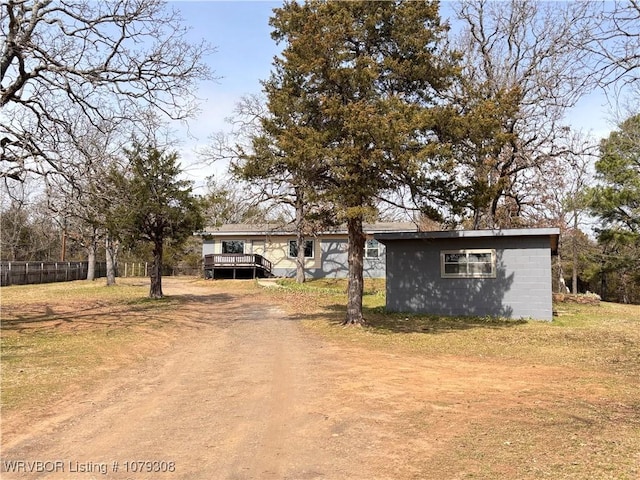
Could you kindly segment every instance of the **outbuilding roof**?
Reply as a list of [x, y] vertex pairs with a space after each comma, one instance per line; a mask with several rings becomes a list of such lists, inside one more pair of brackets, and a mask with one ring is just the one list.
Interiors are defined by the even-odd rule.
[[498, 229], [476, 230], [459, 230], [419, 232], [413, 231], [399, 231], [387, 233], [375, 233], [374, 238], [384, 244], [391, 241], [406, 240], [414, 240], [473, 238], [515, 237], [536, 237], [545, 236], [549, 237], [552, 253], [557, 253], [560, 232], [558, 228], [523, 228], [521, 229]]

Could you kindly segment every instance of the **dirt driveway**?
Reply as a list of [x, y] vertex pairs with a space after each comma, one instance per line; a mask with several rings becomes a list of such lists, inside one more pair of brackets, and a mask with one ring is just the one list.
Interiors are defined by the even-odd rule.
[[[167, 352], [131, 369], [121, 370], [97, 389], [49, 406], [36, 423], [27, 425], [19, 418], [3, 418], [2, 462], [11, 461], [21, 472], [8, 472], [3, 468], [2, 479], [20, 478], [84, 479], [93, 478], [243, 479], [384, 478], [368, 459], [380, 460], [376, 446], [384, 440], [384, 429], [376, 427], [389, 413], [363, 410], [363, 398], [349, 398], [337, 393], [354, 382], [345, 380], [353, 375], [350, 357], [304, 332], [278, 308], [227, 294], [211, 294], [209, 290], [194, 291], [191, 284], [189, 293], [191, 301], [182, 313], [185, 330]], [[164, 292], [170, 295], [185, 294], [180, 284], [168, 281]]]
[[[465, 445], [456, 445], [456, 437], [471, 429], [482, 429], [484, 418], [504, 415], [508, 426], [508, 405], [522, 407], [544, 401], [545, 393], [559, 375], [550, 368], [531, 366], [488, 367], [482, 363], [435, 357], [400, 356], [331, 343], [300, 327], [278, 308], [227, 292], [213, 294], [209, 288], [189, 286], [188, 294], [179, 282], [166, 282], [165, 294], [191, 296], [179, 317], [185, 326], [167, 351], [110, 376], [99, 388], [74, 395], [47, 407], [35, 421], [9, 416], [3, 419], [2, 462], [14, 461], [11, 473], [3, 462], [2, 479], [24, 478], [79, 479], [107, 478], [130, 479], [390, 479], [431, 478], [429, 471], [450, 472], [449, 479], [466, 476], [445, 453], [453, 443], [459, 452]], [[504, 479], [514, 472], [504, 471]]]

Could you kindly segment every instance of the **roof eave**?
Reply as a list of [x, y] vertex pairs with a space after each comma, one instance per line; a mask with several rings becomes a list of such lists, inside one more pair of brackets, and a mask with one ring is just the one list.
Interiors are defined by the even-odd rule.
[[504, 229], [482, 230], [461, 230], [439, 231], [417, 232], [402, 232], [380, 233], [374, 235], [374, 238], [384, 244], [389, 241], [406, 240], [420, 240], [418, 239], [433, 240], [459, 239], [509, 237], [513, 238], [520, 237], [529, 237], [533, 236], [540, 237], [549, 236], [552, 254], [557, 255], [560, 232], [558, 228], [533, 228], [531, 229]]

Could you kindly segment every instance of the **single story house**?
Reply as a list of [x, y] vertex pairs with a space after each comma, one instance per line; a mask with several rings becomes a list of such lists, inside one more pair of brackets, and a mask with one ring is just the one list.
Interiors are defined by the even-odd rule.
[[554, 228], [529, 229], [413, 232], [392, 232], [375, 234], [374, 238], [386, 246], [386, 306], [388, 311], [422, 313], [452, 316], [488, 316], [545, 320], [552, 320], [552, 285], [551, 256], [558, 253], [559, 229]]
[[[210, 278], [253, 278], [261, 276], [295, 277], [297, 248], [295, 231], [292, 225], [254, 224], [228, 224], [218, 227], [208, 228], [197, 234], [203, 237], [202, 253], [204, 260], [205, 277]], [[347, 254], [348, 238], [346, 227], [335, 227], [305, 238], [305, 273], [308, 278], [342, 278], [348, 275], [348, 258]], [[373, 236], [379, 232], [418, 231], [413, 223], [399, 222], [364, 224], [366, 238], [364, 265], [364, 276], [372, 278], [383, 278], [385, 274], [385, 248]]]

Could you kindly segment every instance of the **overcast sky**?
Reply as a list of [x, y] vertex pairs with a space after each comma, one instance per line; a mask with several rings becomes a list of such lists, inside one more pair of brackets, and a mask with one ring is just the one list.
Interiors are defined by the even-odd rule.
[[[218, 78], [216, 82], [201, 83], [198, 95], [202, 100], [202, 114], [195, 120], [190, 122], [190, 132], [195, 139], [184, 137], [182, 145], [178, 147], [184, 166], [196, 162], [195, 149], [206, 144], [208, 136], [215, 132], [228, 129], [225, 119], [231, 114], [234, 107], [243, 95], [261, 93], [260, 81], [268, 78], [273, 58], [280, 50], [270, 37], [271, 29], [268, 23], [273, 9], [282, 5], [282, 1], [183, 1], [170, 1], [170, 5], [181, 12], [187, 25], [191, 28], [190, 36], [195, 40], [205, 39], [218, 50], [208, 58], [208, 62]], [[612, 127], [608, 106], [602, 94], [596, 93], [584, 99], [570, 113], [568, 121], [572, 126], [594, 134], [598, 138], [607, 136]], [[203, 176], [216, 173], [214, 169], [187, 169], [199, 185]], [[447, 17], [449, 8], [445, 1], [440, 12], [443, 17]]]

